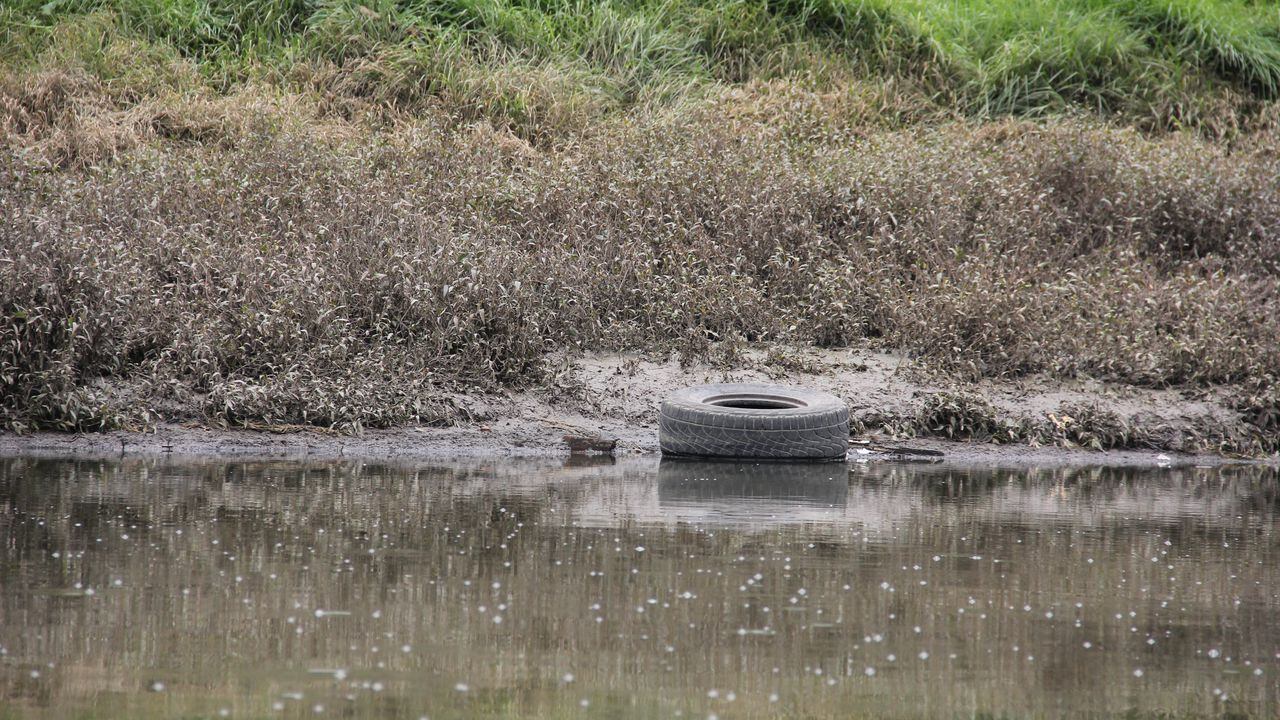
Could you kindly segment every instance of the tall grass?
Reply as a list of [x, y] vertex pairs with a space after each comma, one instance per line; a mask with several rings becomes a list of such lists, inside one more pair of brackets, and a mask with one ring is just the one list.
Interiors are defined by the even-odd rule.
[[[266, 77], [283, 82], [316, 75], [316, 65], [358, 74], [365, 80], [343, 85], [412, 112], [421, 110], [423, 98], [473, 99], [476, 76], [488, 73], [571, 78], [554, 91], [583, 106], [581, 95], [596, 96], [595, 111], [668, 103], [716, 84], [788, 78], [826, 91], [847, 84], [852, 76], [910, 79], [943, 104], [980, 118], [1006, 114], [1040, 115], [1080, 108], [1093, 112], [1120, 113], [1153, 127], [1212, 124], [1216, 112], [1251, 113], [1280, 90], [1280, 8], [1247, 0], [628, 0], [303, 0], [231, 2], [227, 0], [16, 0], [0, 10], [0, 48], [9, 68], [57, 67], [68, 52], [65, 27], [103, 26], [97, 43], [124, 42], [191, 61], [211, 87], [224, 91], [248, 80]], [[521, 102], [486, 99], [473, 104], [499, 120], [524, 112]], [[95, 49], [80, 48], [81, 61]]]

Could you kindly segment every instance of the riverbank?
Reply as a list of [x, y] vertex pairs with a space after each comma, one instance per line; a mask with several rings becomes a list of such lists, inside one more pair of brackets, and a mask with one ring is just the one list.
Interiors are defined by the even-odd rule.
[[[1246, 3], [1044, 3], [1028, 14], [1016, 2], [434, 3], [233, 6], [196, 3], [23, 3], [0, 11], [0, 357], [0, 429], [17, 433], [135, 431], [174, 426], [306, 428], [355, 436], [377, 429], [522, 423], [569, 402], [568, 415], [619, 433], [646, 420], [666, 383], [633, 388], [644, 402], [623, 408], [588, 371], [607, 356], [604, 372], [711, 374], [763, 373], [837, 388], [858, 409], [859, 431], [1021, 444], [1209, 451], [1258, 457], [1280, 451], [1280, 111], [1278, 16]], [[884, 356], [894, 369], [890, 393], [855, 381]], [[853, 360], [839, 369], [812, 369], [843, 353]]]
[[448, 397], [460, 420], [446, 426], [400, 426], [345, 434], [306, 426], [256, 424], [246, 428], [197, 421], [161, 422], [144, 431], [121, 430], [89, 433], [0, 434], [0, 452], [56, 456], [216, 456], [225, 458], [336, 459], [403, 461], [473, 457], [568, 457], [564, 435], [617, 439], [619, 456], [657, 453], [656, 404], [667, 393], [683, 385], [725, 381], [795, 383], [827, 390], [845, 399], [851, 407], [855, 441], [850, 457], [855, 460], [890, 459], [879, 450], [889, 445], [942, 453], [915, 458], [961, 465], [1004, 466], [1053, 465], [1184, 466], [1246, 461], [1243, 457], [1220, 455], [1225, 439], [1249, 437], [1249, 426], [1216, 394], [1141, 389], [1095, 382], [1066, 383], [1034, 377], [1012, 382], [990, 381], [963, 386], [927, 374], [909, 360], [887, 353], [773, 347], [743, 350], [734, 370], [626, 354], [593, 354], [564, 364], [551, 388], [517, 392], [457, 394]]

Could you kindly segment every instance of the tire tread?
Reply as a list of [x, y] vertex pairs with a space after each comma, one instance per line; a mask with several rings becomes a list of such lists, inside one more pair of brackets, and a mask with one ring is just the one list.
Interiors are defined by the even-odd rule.
[[806, 407], [783, 411], [772, 409], [752, 411], [736, 408], [732, 413], [714, 405], [694, 402], [686, 398], [674, 398], [662, 403], [659, 420], [659, 438], [662, 451], [671, 455], [720, 458], [729, 457], [764, 459], [823, 459], [844, 458], [848, 448], [848, 410], [835, 398]]

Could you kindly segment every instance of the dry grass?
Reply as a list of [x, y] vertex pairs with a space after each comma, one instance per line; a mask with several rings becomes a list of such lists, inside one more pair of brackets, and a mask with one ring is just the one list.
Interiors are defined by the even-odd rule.
[[[867, 338], [962, 380], [1041, 373], [1151, 386], [1241, 384], [1241, 410], [1266, 432], [1274, 398], [1266, 379], [1280, 374], [1280, 201], [1280, 163], [1267, 136], [1244, 138], [1235, 147], [1182, 135], [1157, 139], [1086, 123], [955, 123], [930, 129], [850, 129], [817, 113], [771, 113], [772, 91], [761, 87], [746, 112], [725, 123], [713, 104], [682, 119], [600, 124], [558, 150], [539, 149], [505, 131], [424, 121], [398, 124], [374, 136], [360, 123], [313, 124], [267, 103], [253, 122], [210, 124], [207, 136], [166, 135], [76, 170], [52, 170], [39, 152], [7, 154], [0, 165], [0, 353], [0, 411], [8, 428], [91, 428], [195, 413], [231, 422], [307, 423], [342, 428], [450, 420], [452, 389], [520, 386], [540, 379], [547, 353], [634, 347], [698, 357], [745, 342], [776, 340], [836, 347]], [[1063, 435], [1078, 444], [1130, 442], [1121, 428]], [[252, 115], [220, 106], [216, 100], [213, 117]]]

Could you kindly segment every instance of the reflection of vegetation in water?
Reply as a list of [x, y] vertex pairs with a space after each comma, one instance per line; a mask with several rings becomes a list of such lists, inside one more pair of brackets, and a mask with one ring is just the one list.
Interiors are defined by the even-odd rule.
[[[57, 716], [92, 707], [101, 717], [203, 713], [266, 714], [272, 702], [397, 717], [588, 716], [607, 711], [625, 717], [722, 714], [760, 718], [778, 709], [799, 716], [919, 716], [945, 708], [1013, 715], [1124, 710], [1181, 714], [1230, 709], [1261, 717], [1280, 703], [1275, 686], [1250, 674], [1255, 666], [1275, 674], [1276, 587], [1280, 585], [1274, 472], [1258, 468], [999, 472], [898, 465], [853, 467], [839, 514], [794, 523], [771, 507], [753, 523], [671, 522], [661, 493], [670, 470], [644, 463], [594, 467], [481, 463], [460, 468], [272, 463], [177, 465], [148, 461], [116, 463], [0, 460], [0, 618], [0, 640], [9, 662], [0, 667], [0, 696], [37, 715]], [[726, 502], [741, 486], [692, 500]], [[310, 671], [345, 668], [345, 679]], [[1215, 687], [1229, 692], [1225, 706], [1211, 694]], [[51, 661], [38, 679], [25, 674]]]

